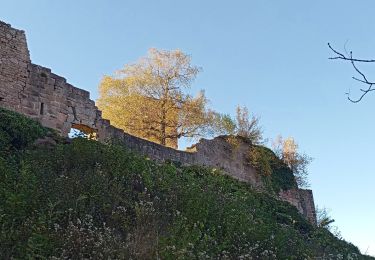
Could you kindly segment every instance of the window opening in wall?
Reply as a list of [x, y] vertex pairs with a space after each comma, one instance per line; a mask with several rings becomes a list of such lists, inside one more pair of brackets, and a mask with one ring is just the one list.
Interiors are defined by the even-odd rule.
[[44, 103], [41, 103], [40, 110], [40, 115], [43, 115], [44, 113]]
[[68, 133], [69, 138], [83, 138], [91, 140], [97, 140], [97, 134], [96, 130], [85, 125], [81, 124], [72, 124], [71, 131], [70, 129], [69, 135]]
[[43, 83], [45, 83], [40, 86], [42, 88], [44, 88], [44, 85], [45, 84], [47, 83], [48, 79], [48, 77], [46, 73], [44, 72], [43, 72], [40, 74], [41, 78], [41, 82]]

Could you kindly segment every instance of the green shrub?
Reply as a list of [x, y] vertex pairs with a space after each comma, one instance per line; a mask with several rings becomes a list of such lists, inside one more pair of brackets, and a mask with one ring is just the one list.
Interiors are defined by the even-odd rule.
[[16, 113], [0, 108], [0, 151], [3, 155], [13, 150], [20, 150], [24, 149], [39, 137], [43, 136], [47, 133], [47, 129], [43, 128], [35, 121], [25, 117], [20, 116]]
[[[12, 144], [7, 151], [7, 156], [0, 156], [0, 259], [41, 259], [54, 257], [58, 259], [80, 259], [85, 258], [108, 259], [189, 259], [193, 258], [226, 259], [307, 259], [332, 255], [332, 259], [350, 256], [354, 259], [360, 259], [358, 248], [344, 241], [339, 240], [327, 231], [312, 226], [289, 204], [275, 199], [269, 195], [252, 190], [249, 185], [237, 181], [212, 169], [194, 166], [182, 167], [170, 163], [159, 165], [136, 155], [117, 145], [103, 145], [94, 141], [76, 139], [70, 144], [59, 144], [53, 149], [27, 146], [46, 130], [37, 125], [31, 128], [31, 137], [28, 132], [18, 128], [26, 127], [17, 115], [10, 113], [19, 122], [8, 128], [1, 123], [0, 129], [7, 129], [8, 140], [24, 140]], [[20, 160], [10, 159], [15, 153]], [[282, 182], [278, 187], [287, 187]]]
[[268, 186], [269, 190], [273, 191], [277, 193], [281, 190], [286, 190], [294, 188], [298, 188], [296, 182], [292, 172], [283, 161], [278, 158], [271, 150], [263, 146], [259, 146], [251, 145], [249, 151], [248, 158], [250, 165], [252, 165], [263, 178], [264, 183]]

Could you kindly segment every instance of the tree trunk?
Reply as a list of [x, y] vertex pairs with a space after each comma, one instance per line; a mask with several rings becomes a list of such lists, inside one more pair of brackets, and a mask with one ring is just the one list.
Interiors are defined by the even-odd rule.
[[161, 126], [161, 135], [160, 144], [165, 146], [166, 144], [166, 115], [165, 111], [162, 111], [162, 115]]
[[166, 127], [167, 121], [166, 123], [167, 113], [166, 107], [169, 95], [168, 86], [167, 83], [164, 87], [164, 91], [161, 106], [161, 127], [160, 126], [161, 135], [160, 144], [164, 146], [166, 146]]

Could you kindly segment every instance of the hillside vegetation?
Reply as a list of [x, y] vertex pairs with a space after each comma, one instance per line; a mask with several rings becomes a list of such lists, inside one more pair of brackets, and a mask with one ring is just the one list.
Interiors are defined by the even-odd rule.
[[[60, 138], [33, 121], [12, 112], [0, 110], [0, 259], [84, 259], [263, 259], [331, 259], [365, 259], [353, 245], [335, 237], [325, 229], [313, 227], [290, 205], [265, 194], [253, 191], [247, 184], [239, 182], [212, 169], [197, 167], [182, 167], [171, 164], [160, 165], [115, 145], [106, 145], [80, 138], [69, 141]], [[36, 139], [46, 136], [48, 141], [35, 143]]]

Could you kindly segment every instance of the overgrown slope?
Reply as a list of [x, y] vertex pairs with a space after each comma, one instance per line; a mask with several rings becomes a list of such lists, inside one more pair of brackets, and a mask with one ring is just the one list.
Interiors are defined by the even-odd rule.
[[365, 259], [355, 246], [336, 238], [326, 230], [313, 227], [299, 215], [296, 209], [288, 204], [252, 190], [246, 185], [216, 171], [200, 167], [178, 167], [172, 164], [158, 165], [121, 147], [113, 145], [103, 145], [98, 142], [78, 139], [68, 142], [57, 140], [57, 146], [50, 141], [43, 145], [34, 145], [35, 139], [46, 135], [49, 131], [30, 120], [11, 112], [0, 109], [0, 259], [14, 258], [23, 259], [31, 258], [78, 259], [86, 258], [103, 259], [204, 259], [309, 259], [315, 257], [331, 259]]

